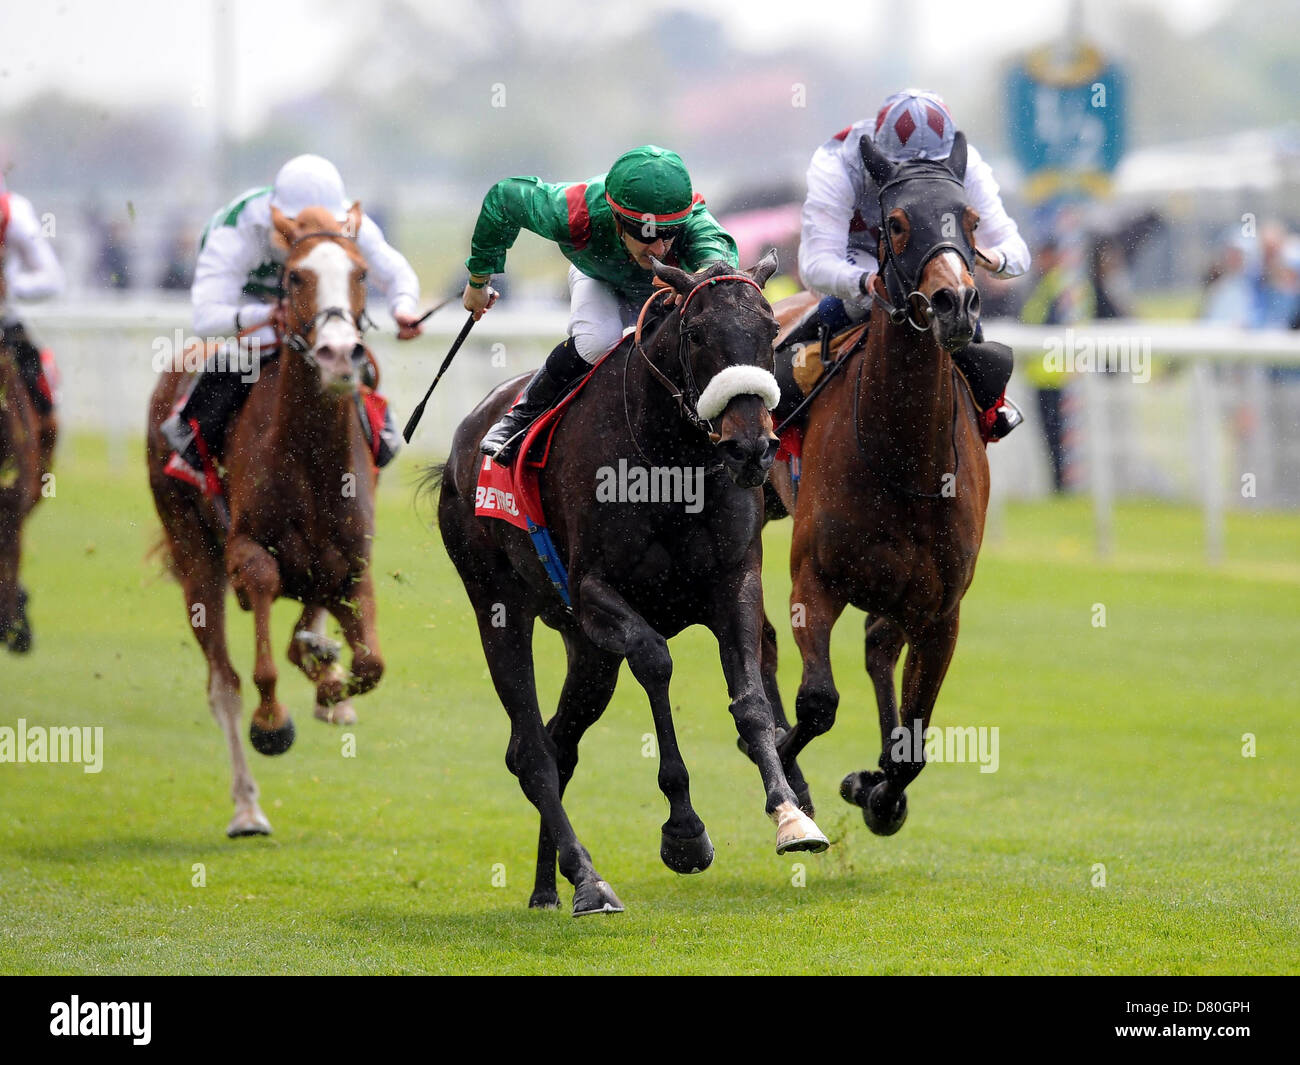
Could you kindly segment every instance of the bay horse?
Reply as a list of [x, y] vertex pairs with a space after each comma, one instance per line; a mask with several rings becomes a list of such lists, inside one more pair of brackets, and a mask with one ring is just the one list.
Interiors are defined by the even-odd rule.
[[[16, 355], [0, 339], [0, 640], [12, 653], [26, 653], [32, 648], [33, 636], [27, 613], [28, 595], [19, 578], [23, 524], [41, 497], [42, 453], [38, 415], [19, 372]], [[4, 304], [3, 261], [0, 257], [0, 307]]]
[[[875, 834], [890, 835], [900, 829], [907, 815], [906, 788], [925, 767], [924, 751], [898, 742], [900, 721], [910, 736], [924, 736], [957, 641], [961, 600], [973, 580], [988, 504], [989, 472], [974, 402], [950, 356], [973, 338], [980, 302], [972, 275], [978, 214], [964, 201], [966, 140], [960, 131], [947, 161], [913, 160], [893, 167], [865, 137], [859, 146], [868, 171], [879, 187], [880, 223], [879, 262], [884, 264], [872, 287], [873, 304], [867, 342], [810, 406], [802, 447], [802, 475], [796, 503], [787, 468], [781, 465], [771, 481], [784, 511], [793, 515], [791, 610], [803, 671], [791, 729], [776, 695], [773, 700], [781, 757], [793, 781], [799, 752], [834, 724], [839, 698], [830, 667], [830, 630], [848, 604], [866, 611], [865, 664], [875, 690], [882, 746], [878, 769], [848, 774], [840, 785], [843, 799], [861, 807], [865, 822]], [[776, 630], [764, 619], [764, 674], [770, 691], [776, 690]], [[908, 646], [899, 708], [893, 675], [904, 644]], [[793, 314], [807, 308], [804, 299], [791, 305]], [[805, 790], [804, 810], [813, 809]]]
[[[436, 516], [444, 541], [473, 605], [492, 682], [512, 722], [506, 764], [542, 818], [532, 908], [557, 908], [556, 865], [574, 886], [573, 915], [623, 911], [623, 903], [595, 869], [561, 802], [576, 765], [580, 738], [607, 708], [624, 658], [649, 699], [660, 755], [658, 782], [671, 807], [661, 834], [660, 859], [679, 874], [703, 871], [713, 860], [713, 844], [690, 802], [688, 772], [677, 745], [668, 693], [673, 665], [666, 640], [692, 624], [704, 624], [716, 637], [737, 731], [754, 753], [766, 793], [766, 812], [778, 824], [777, 851], [824, 850], [828, 843], [813, 821], [800, 811], [777, 754], [771, 711], [760, 674], [762, 485], [774, 460], [777, 445], [769, 412], [779, 393], [771, 371], [776, 322], [760, 289], [777, 265], [771, 253], [744, 274], [719, 262], [696, 274], [656, 262], [653, 273], [667, 288], [659, 316], [642, 311], [642, 326], [599, 364], [555, 432], [540, 483], [541, 502], [568, 575], [569, 610], [539, 560], [528, 532], [503, 521], [475, 517], [476, 483], [484, 461], [478, 443], [520, 392], [527, 375], [496, 387], [457, 427], [447, 465], [430, 470], [425, 487], [440, 487]], [[704, 492], [698, 513], [673, 502], [599, 501], [597, 482], [623, 462], [634, 468], [699, 470]], [[531, 636], [537, 617], [563, 637], [569, 666], [555, 715], [544, 726], [535, 687]]]
[[[171, 566], [182, 584], [192, 629], [207, 661], [209, 706], [225, 734], [232, 764], [235, 813], [226, 831], [230, 837], [271, 833], [242, 747], [240, 681], [227, 651], [224, 609], [228, 581], [242, 608], [254, 614], [256, 655], [253, 676], [260, 698], [250, 724], [250, 743], [262, 754], [286, 752], [296, 736], [292, 718], [276, 697], [277, 669], [271, 648], [270, 615], [274, 600], [286, 596], [304, 603], [287, 656], [316, 686], [316, 716], [345, 724], [355, 720], [349, 700], [377, 685], [384, 668], [377, 636], [370, 564], [377, 471], [356, 410], [366, 265], [352, 238], [361, 223], [361, 206], [355, 202], [343, 227], [324, 208], [305, 208], [292, 220], [272, 208], [276, 237], [288, 251], [282, 275], [285, 290], [278, 357], [262, 364], [259, 379], [225, 435], [223, 483], [229, 521], [219, 503], [162, 472], [171, 450], [158, 429], [186, 387], [187, 374], [164, 371], [150, 399], [147, 443], [149, 479]], [[349, 673], [336, 660], [338, 647], [323, 634], [328, 614], [336, 618], [353, 654]]]

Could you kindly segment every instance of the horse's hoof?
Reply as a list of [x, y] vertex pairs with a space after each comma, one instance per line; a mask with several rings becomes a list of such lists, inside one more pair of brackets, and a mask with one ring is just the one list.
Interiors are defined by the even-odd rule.
[[262, 835], [270, 835], [272, 831], [270, 823], [260, 809], [254, 809], [237, 812], [227, 827], [226, 833], [228, 837], [233, 838]]
[[257, 725], [255, 721], [250, 724], [249, 739], [255, 750], [264, 755], [273, 756], [282, 754], [289, 750], [296, 738], [296, 730], [291, 717], [281, 729], [263, 729]]
[[618, 913], [624, 911], [624, 907], [611, 887], [601, 879], [580, 884], [575, 890], [573, 906], [573, 916], [577, 917], [601, 913]]
[[554, 888], [542, 891], [534, 891], [527, 904], [530, 909], [559, 910], [559, 898]]
[[672, 836], [665, 830], [661, 837], [661, 859], [669, 869], [679, 874], [692, 874], [702, 872], [711, 865], [714, 857], [714, 849], [706, 830], [692, 838], [683, 839]]
[[25, 654], [31, 651], [33, 644], [33, 636], [30, 628], [25, 626], [18, 628], [11, 629], [5, 638], [5, 642], [9, 651], [15, 654]]
[[327, 723], [342, 726], [348, 726], [355, 725], [358, 719], [355, 710], [349, 701], [328, 706], [317, 703], [314, 710], [314, 718]]
[[842, 781], [840, 787], [840, 796], [848, 804], [863, 807], [872, 788], [885, 780], [883, 772], [875, 771], [850, 772]]
[[336, 662], [341, 652], [341, 643], [311, 630], [300, 630], [293, 636], [305, 664], [326, 665]]
[[872, 788], [863, 807], [863, 819], [869, 829], [876, 835], [889, 836], [898, 832], [906, 821], [908, 809], [906, 792], [900, 793], [895, 800], [886, 794], [887, 786], [883, 781]]
[[793, 804], [787, 802], [779, 805], [771, 815], [778, 828], [776, 851], [780, 855], [794, 851], [823, 852], [829, 847], [829, 841], [812, 820]]

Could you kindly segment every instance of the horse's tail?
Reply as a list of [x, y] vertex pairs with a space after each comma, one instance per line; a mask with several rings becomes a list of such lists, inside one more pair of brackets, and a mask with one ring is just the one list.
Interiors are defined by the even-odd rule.
[[158, 564], [160, 577], [179, 580], [179, 570], [176, 563], [171, 543], [166, 533], [162, 532], [154, 543], [150, 545], [145, 554], [145, 562]]
[[429, 464], [417, 477], [415, 496], [415, 501], [418, 507], [422, 504], [428, 504], [435, 512], [439, 494], [445, 482], [449, 490], [454, 489], [454, 481], [447, 480], [448, 462]]

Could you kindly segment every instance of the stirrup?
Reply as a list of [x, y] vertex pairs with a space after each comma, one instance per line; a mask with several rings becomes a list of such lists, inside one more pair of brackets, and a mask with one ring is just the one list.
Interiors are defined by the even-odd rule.
[[999, 405], [989, 433], [990, 442], [1001, 440], [1024, 421], [1024, 415], [1015, 403], [1004, 396]]

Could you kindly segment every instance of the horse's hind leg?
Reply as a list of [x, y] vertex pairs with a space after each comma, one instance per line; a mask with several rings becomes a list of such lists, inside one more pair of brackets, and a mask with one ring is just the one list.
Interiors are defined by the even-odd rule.
[[[894, 680], [895, 668], [905, 640], [903, 631], [887, 618], [870, 615], [865, 620], [865, 667], [875, 689], [881, 737], [880, 766], [884, 766], [894, 739], [894, 731], [899, 724]], [[868, 816], [865, 808], [870, 791], [885, 779], [883, 768], [849, 773], [842, 782], [840, 792], [845, 801], [864, 808], [864, 819]]]
[[347, 702], [352, 696], [368, 692], [379, 683], [385, 668], [378, 641], [373, 583], [368, 567], [357, 581], [350, 598], [331, 605], [329, 609], [339, 622], [352, 654], [349, 673], [345, 676], [341, 671], [325, 674], [317, 685], [318, 718], [321, 708], [331, 708]]
[[[568, 658], [568, 670], [556, 712], [546, 727], [555, 746], [561, 800], [577, 764], [579, 743], [584, 733], [605, 711], [616, 685], [621, 658], [602, 651], [580, 634], [564, 633]], [[533, 908], [555, 908], [559, 905], [556, 884], [556, 847], [543, 821], [540, 829], [535, 887], [528, 905]]]
[[483, 648], [494, 687], [511, 721], [511, 733], [506, 755], [506, 767], [517, 777], [522, 791], [541, 816], [543, 828], [556, 845], [560, 871], [574, 886], [573, 916], [605, 912], [621, 912], [624, 907], [611, 887], [596, 872], [588, 852], [579, 841], [563, 807], [555, 743], [543, 723], [537, 701], [532, 653], [533, 616], [517, 598], [506, 601], [500, 589], [479, 585], [472, 578], [464, 582], [475, 609]]
[[[956, 644], [958, 625], [958, 611], [937, 620], [925, 631], [910, 639], [902, 682], [901, 726], [911, 736], [924, 737]], [[891, 835], [901, 827], [907, 815], [906, 787], [919, 775], [925, 764], [924, 743], [919, 750], [900, 747], [899, 754], [911, 757], [894, 757], [892, 747], [881, 754], [884, 780], [872, 787], [863, 805], [864, 819], [873, 832], [880, 835]]]
[[176, 561], [186, 600], [190, 625], [208, 663], [208, 693], [210, 708], [226, 739], [232, 767], [232, 796], [235, 806], [235, 813], [226, 830], [229, 837], [270, 834], [271, 826], [258, 802], [258, 789], [247, 763], [241, 732], [242, 705], [239, 677], [231, 663], [226, 642], [225, 613], [226, 580], [219, 559], [203, 547], [196, 556], [185, 557], [173, 539], [172, 554]]
[[295, 729], [289, 713], [276, 697], [278, 674], [271, 643], [270, 621], [271, 609], [281, 590], [279, 567], [272, 556], [261, 546], [246, 538], [232, 540], [227, 550], [227, 569], [241, 605], [253, 611], [255, 632], [255, 662], [253, 678], [261, 698], [251, 720], [249, 738], [254, 748], [264, 755], [278, 755], [288, 750], [294, 741]]
[[[341, 647], [339, 643], [325, 635], [329, 614], [323, 606], [307, 605], [296, 624], [286, 657], [319, 689], [321, 682], [328, 680], [332, 685], [344, 683], [346, 674], [338, 660]], [[334, 724], [348, 726], [356, 723], [357, 717], [350, 698], [329, 707], [321, 702], [318, 695], [313, 715], [319, 720]]]

